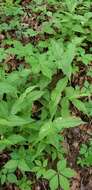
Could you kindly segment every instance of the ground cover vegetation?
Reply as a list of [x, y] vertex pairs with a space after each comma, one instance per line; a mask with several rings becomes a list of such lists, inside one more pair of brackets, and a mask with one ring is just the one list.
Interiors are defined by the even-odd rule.
[[0, 190], [74, 190], [92, 190], [92, 4], [91, 0], [15, 0], [0, 1]]

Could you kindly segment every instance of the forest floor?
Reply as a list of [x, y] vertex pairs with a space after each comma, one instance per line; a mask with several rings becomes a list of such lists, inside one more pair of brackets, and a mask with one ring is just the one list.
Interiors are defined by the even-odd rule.
[[[58, 1], [54, 0], [50, 1], [34, 0], [23, 0], [15, 3], [12, 1], [1, 2], [0, 11], [0, 79], [0, 99], [2, 106], [0, 103], [0, 117], [5, 119], [6, 115], [5, 110], [7, 106], [5, 104], [9, 105], [9, 114], [13, 110], [19, 116], [26, 118], [25, 112], [25, 108], [27, 105], [19, 111], [15, 111], [15, 107], [11, 108], [16, 98], [11, 96], [11, 91], [5, 82], [7, 82], [9, 77], [12, 73], [21, 72], [23, 68], [30, 73], [27, 80], [22, 89], [22, 84], [19, 84], [22, 76], [22, 74], [18, 80], [10, 77], [9, 80], [13, 81], [15, 86], [20, 85], [18, 91], [17, 95], [20, 96], [25, 88], [29, 87], [29, 84], [36, 85], [46, 92], [46, 94], [38, 95], [37, 93], [37, 98], [34, 97], [32, 104], [31, 117], [38, 126], [38, 131], [39, 129], [40, 123], [45, 123], [49, 119], [51, 114], [52, 121], [57, 118], [62, 116], [63, 118], [72, 117], [80, 118], [83, 123], [72, 127], [70, 126], [63, 130], [60, 134], [63, 138], [61, 145], [64, 151], [64, 157], [67, 161], [68, 167], [72, 168], [77, 173], [70, 181], [70, 190], [92, 190], [92, 114], [92, 5], [91, 1], [86, 0], [79, 3], [76, 0], [72, 1], [69, 0], [70, 4], [65, 1]], [[5, 164], [11, 159], [12, 152], [19, 150], [19, 147], [24, 146], [25, 151], [28, 150], [29, 145], [25, 143], [21, 142], [6, 146], [5, 142], [2, 144], [2, 139], [8, 139], [10, 134], [20, 134], [27, 139], [30, 145], [33, 143], [35, 148], [36, 137], [32, 136], [33, 140], [32, 142], [26, 130], [20, 129], [13, 128], [10, 132], [3, 130], [4, 124], [0, 123], [0, 132], [1, 136], [0, 149], [0, 157], [1, 177], [2, 175]], [[1, 179], [1, 185], [0, 190], [30, 190], [28, 189], [37, 190], [46, 190], [50, 189], [48, 180], [45, 179], [43, 174], [38, 178], [34, 172], [29, 172], [25, 170], [25, 174], [19, 169], [17, 169], [14, 174], [19, 180], [23, 175], [28, 181], [32, 181], [32, 185], [31, 187], [23, 181], [24, 185], [17, 185], [17, 182], [9, 182], [13, 179]], [[54, 147], [52, 140], [46, 149], [42, 147], [41, 155], [36, 158], [42, 161], [45, 156], [49, 163], [48, 165], [54, 161], [56, 163], [59, 158], [51, 158], [52, 151], [50, 154], [49, 146]], [[56, 89], [57, 84], [63, 77], [67, 78], [67, 83], [61, 93]], [[6, 84], [6, 88], [2, 88], [1, 83]], [[64, 190], [64, 188], [58, 186], [57, 190]], [[60, 66], [61, 59], [64, 66]], [[53, 100], [53, 93], [55, 96], [54, 101], [50, 102]], [[70, 95], [75, 97], [70, 99]], [[11, 105], [7, 102], [11, 101]], [[54, 168], [53, 165], [49, 168]], [[56, 109], [54, 115], [54, 108]], [[46, 141], [43, 139], [42, 143]], [[59, 93], [61, 97], [58, 97]], [[55, 101], [55, 107], [53, 106]], [[51, 137], [53, 140], [53, 135]], [[31, 97], [35, 96], [35, 94]]]

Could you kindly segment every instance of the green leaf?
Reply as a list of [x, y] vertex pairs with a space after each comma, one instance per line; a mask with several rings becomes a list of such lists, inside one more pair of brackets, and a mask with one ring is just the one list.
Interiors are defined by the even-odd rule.
[[62, 129], [66, 128], [70, 128], [78, 126], [82, 124], [84, 124], [84, 122], [79, 118], [75, 117], [71, 117], [65, 118], [60, 117], [56, 119], [53, 121], [53, 123], [54, 127], [58, 129], [60, 131]]
[[61, 103], [61, 108], [62, 106], [61, 110], [61, 114], [63, 118], [69, 117], [70, 115], [69, 105], [69, 101], [67, 97], [63, 97], [65, 98], [62, 98]]
[[[3, 95], [4, 93], [9, 94], [13, 95], [12, 96], [16, 95], [17, 91], [17, 89], [12, 85], [7, 82], [3, 82], [5, 81], [1, 82], [0, 83], [0, 95]], [[13, 92], [13, 93], [12, 94], [12, 92]]]
[[36, 89], [36, 86], [31, 86], [27, 88], [24, 93], [20, 95], [20, 96], [16, 101], [13, 106], [11, 112], [13, 114], [15, 114], [21, 110], [22, 106], [22, 104], [23, 106], [26, 100], [26, 96], [27, 97], [29, 93], [32, 93], [30, 92], [34, 90], [35, 87]]
[[43, 22], [42, 27], [42, 32], [49, 33], [47, 34], [51, 34], [55, 33], [50, 23], [51, 22]]
[[14, 174], [10, 173], [12, 174], [8, 174], [7, 179], [9, 183], [15, 183], [16, 185], [17, 181], [17, 178]]
[[9, 112], [8, 107], [8, 103], [5, 101], [1, 101], [0, 104], [0, 117], [3, 117], [4, 118], [8, 116]]
[[26, 140], [23, 136], [16, 134], [18, 135], [11, 135], [9, 138], [8, 136], [8, 140], [13, 144], [16, 144], [21, 143], [26, 141]]
[[90, 96], [90, 91], [83, 92], [85, 91], [78, 89], [80, 88], [76, 89], [75, 89], [71, 86], [67, 87], [66, 87], [65, 91], [66, 93], [66, 97], [71, 101], [74, 99], [80, 98], [81, 97]]
[[[37, 158], [38, 158], [39, 155], [45, 150], [46, 146], [45, 142], [41, 143], [43, 142], [41, 140], [38, 144], [36, 153], [34, 157]], [[38, 142], [38, 141], [37, 140], [37, 142]]]
[[72, 62], [76, 54], [76, 47], [74, 43], [70, 43], [67, 48], [66, 52], [64, 53], [62, 61], [61, 68], [63, 72], [69, 79], [69, 81], [72, 73]]
[[57, 189], [59, 184], [58, 183], [58, 176], [56, 174], [50, 181], [50, 186], [51, 190], [56, 190]]
[[65, 177], [70, 178], [74, 177], [76, 174], [76, 172], [70, 168], [64, 168], [66, 169], [62, 170], [62, 173]]
[[90, 102], [85, 102], [85, 107], [86, 105], [87, 113], [90, 115], [88, 116], [92, 116], [92, 101], [88, 101]]
[[48, 160], [44, 160], [43, 163], [43, 167], [46, 167], [48, 163]]
[[41, 161], [37, 160], [35, 160], [36, 165], [38, 166], [42, 166], [42, 165]]
[[65, 159], [58, 161], [57, 166], [58, 171], [62, 172], [66, 167], [67, 164]]
[[27, 77], [31, 74], [31, 70], [29, 69], [25, 69], [18, 71], [14, 71], [9, 74], [8, 75], [6, 81], [7, 82], [14, 86], [17, 86], [15, 87], [25, 84], [25, 81], [29, 78]]
[[81, 100], [75, 99], [73, 99], [71, 100], [75, 107], [81, 111], [86, 114], [88, 114], [87, 111], [85, 104], [85, 102], [84, 104]]
[[68, 80], [65, 76], [64, 78], [58, 81], [56, 86], [54, 90], [52, 92], [51, 96], [51, 100], [56, 103], [57, 106], [58, 103], [60, 98], [61, 92], [63, 92], [68, 82]]
[[39, 140], [41, 140], [45, 137], [53, 133], [52, 122], [46, 122], [41, 128], [39, 134]]
[[61, 94], [64, 90], [67, 85], [68, 81], [68, 80], [65, 76], [64, 78], [58, 81], [56, 86], [54, 90], [52, 91], [51, 95], [51, 99], [49, 107], [51, 115], [54, 116], [55, 112], [56, 112], [57, 106], [60, 100], [61, 96]]
[[51, 81], [52, 71], [48, 66], [48, 61], [46, 64], [44, 61], [44, 64], [40, 64], [41, 72], [42, 70], [43, 75], [47, 77], [48, 77]]
[[[56, 60], [56, 63], [59, 69], [61, 68], [61, 62], [62, 56], [64, 52], [64, 49], [63, 44], [60, 40], [60, 42], [54, 39], [51, 39], [50, 44], [49, 51], [50, 49], [49, 54], [50, 52], [51, 56], [53, 56], [53, 59]], [[59, 50], [59, 51], [58, 52], [58, 50]]]
[[2, 186], [6, 181], [6, 175], [2, 175], [0, 176], [1, 180], [0, 178], [1, 181]]
[[76, 0], [65, 0], [66, 6], [67, 4], [68, 11], [73, 12], [75, 9], [78, 3], [78, 1]]
[[56, 130], [52, 128], [52, 132], [53, 130], [52, 134], [50, 134], [47, 138], [48, 144], [49, 144], [56, 148], [58, 152], [60, 148], [60, 138], [58, 134], [57, 135], [57, 131], [54, 131]]
[[86, 158], [84, 159], [86, 163], [87, 166], [92, 166], [92, 152], [89, 152], [87, 156], [88, 157], [84, 157]]
[[44, 178], [48, 179], [49, 180], [52, 178], [56, 175], [56, 171], [52, 170], [54, 169], [50, 169], [47, 171], [46, 172], [44, 176]]
[[41, 167], [37, 166], [36, 166], [32, 168], [32, 172], [33, 172], [37, 173], [41, 171]]
[[20, 126], [27, 124], [28, 124], [32, 121], [29, 119], [25, 119], [21, 117], [17, 116], [11, 116], [6, 119], [0, 118], [0, 125], [5, 126], [11, 127]]
[[66, 177], [59, 175], [60, 186], [65, 190], [70, 190], [69, 183], [69, 181]]
[[28, 172], [30, 171], [30, 169], [28, 165], [25, 160], [20, 160], [18, 163], [18, 167], [21, 171]]
[[1, 139], [0, 142], [0, 151], [3, 151], [5, 148], [10, 146], [11, 144], [12, 146], [12, 142], [8, 141], [10, 140], [5, 139]]
[[49, 77], [47, 78], [51, 80], [52, 74], [52, 69], [50, 67], [49, 61], [47, 59], [47, 55], [46, 54], [42, 54], [40, 55], [39, 56], [39, 65], [40, 63], [39, 67], [40, 65], [40, 70], [41, 70], [43, 75], [47, 77]]
[[6, 169], [11, 170], [15, 170], [18, 166], [18, 160], [9, 160], [4, 166]]

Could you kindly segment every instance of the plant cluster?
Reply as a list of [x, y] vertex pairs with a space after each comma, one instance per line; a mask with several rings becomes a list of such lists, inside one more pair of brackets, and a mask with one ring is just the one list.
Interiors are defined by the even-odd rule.
[[[0, 150], [1, 154], [7, 151], [8, 157], [6, 162], [1, 165], [0, 176], [0, 182], [2, 187], [8, 183], [14, 184], [22, 190], [30, 190], [33, 186], [35, 182], [34, 179], [44, 178], [48, 180], [50, 189], [54, 190], [62, 188], [65, 190], [70, 190], [69, 184], [70, 180], [76, 173], [73, 169], [69, 168], [66, 158], [66, 153], [62, 145], [64, 141], [63, 131], [71, 128], [85, 124], [86, 120], [81, 117], [81, 114], [89, 119], [92, 117], [92, 102], [91, 98], [92, 90], [92, 86], [91, 82], [92, 76], [92, 47], [91, 49], [92, 41], [92, 6], [91, 0], [66, 0], [62, 1], [52, 0], [33, 0], [27, 4], [22, 5], [21, 1], [6, 0], [6, 1], [0, 3], [0, 39], [1, 43], [0, 48]], [[83, 163], [92, 155], [88, 156], [91, 152], [89, 147], [87, 156], [83, 151], [84, 158]], [[31, 180], [29, 180], [28, 175], [32, 173], [35, 177]], [[78, 114], [73, 113], [73, 107], [77, 110]], [[80, 80], [76, 84], [76, 75]], [[85, 74], [85, 79], [81, 76]], [[81, 66], [83, 69], [80, 74]], [[18, 171], [19, 176], [16, 175]]]
[[80, 151], [80, 154], [78, 160], [78, 164], [79, 164], [83, 167], [84, 166], [88, 166], [86, 167], [92, 166], [92, 140], [91, 140], [86, 144], [88, 145], [82, 144]]

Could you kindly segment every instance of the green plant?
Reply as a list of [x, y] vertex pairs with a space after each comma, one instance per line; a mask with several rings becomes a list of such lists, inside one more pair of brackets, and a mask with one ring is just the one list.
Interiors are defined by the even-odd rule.
[[80, 149], [80, 152], [77, 163], [81, 165], [83, 167], [84, 166], [88, 166], [88, 167], [92, 165], [92, 142], [90, 139], [90, 143], [89, 141], [87, 145], [83, 144], [82, 145]]
[[[61, 137], [60, 132], [66, 128], [70, 127], [74, 127], [82, 123], [83, 123], [80, 118], [68, 117], [69, 118], [56, 117], [53, 121], [52, 112], [46, 114], [45, 119], [43, 116], [42, 120], [37, 120], [32, 118], [32, 108], [35, 101], [42, 99], [47, 102], [50, 101], [45, 98], [47, 93], [46, 89], [41, 90], [39, 85], [30, 86], [30, 82], [26, 83], [30, 75], [30, 69], [23, 69], [25, 70], [16, 71], [6, 75], [1, 78], [0, 87], [1, 89], [0, 94], [1, 98], [0, 105], [1, 109], [0, 110], [0, 125], [1, 123], [0, 132], [1, 136], [0, 145], [0, 150], [2, 151], [6, 149], [10, 151], [12, 147], [12, 151], [10, 155], [11, 159], [4, 165], [5, 170], [13, 175], [17, 168], [23, 173], [33, 171], [35, 171], [34, 161], [39, 158], [43, 160], [46, 153], [45, 152], [50, 150], [50, 157], [51, 155], [52, 145], [57, 153], [55, 158], [59, 157], [60, 152], [62, 156], [62, 148], [60, 147]], [[58, 90], [59, 86], [65, 80], [65, 84], [61, 91], [65, 88], [67, 80], [65, 78], [60, 81], [60, 84], [58, 83], [57, 88], [53, 91], [52, 98], [55, 93], [56, 100], [59, 101], [58, 96]], [[42, 166], [37, 167], [40, 172], [44, 171], [44, 165], [46, 165], [44, 161]], [[3, 100], [3, 95], [6, 94], [6, 100]], [[42, 105], [42, 111], [47, 111], [44, 109]], [[55, 106], [58, 102], [56, 101]], [[25, 145], [27, 147], [25, 150]], [[12, 101], [10, 102], [11, 97]], [[53, 98], [50, 100], [53, 101]], [[21, 79], [19, 83], [20, 77]], [[39, 167], [41, 167], [40, 171]], [[24, 148], [20, 147], [23, 146]], [[13, 95], [12, 93], [13, 90]]]
[[14, 171], [9, 171], [11, 172], [7, 171], [6, 167], [5, 169], [3, 169], [0, 173], [1, 186], [2, 185], [4, 185], [7, 181], [7, 183], [16, 184], [16, 186], [17, 186], [22, 190], [24, 190], [26, 188], [28, 190], [32, 189], [31, 188], [31, 181], [27, 179], [25, 175], [20, 179], [18, 180], [16, 176], [13, 172]]
[[[69, 189], [69, 181], [75, 174], [75, 172], [69, 168], [66, 159], [66, 152], [63, 146], [66, 136], [67, 129], [73, 128], [83, 124], [91, 118], [92, 114], [92, 100], [91, 102], [92, 87], [91, 83], [92, 77], [91, 61], [92, 61], [91, 49], [92, 35], [92, 15], [91, 10], [92, 2], [89, 0], [63, 0], [65, 1], [49, 0], [45, 1], [41, 0], [33, 0], [28, 2], [23, 2], [19, 0], [15, 2], [11, 0], [7, 0], [0, 3], [0, 55], [0, 152], [3, 158], [4, 151], [8, 156], [4, 163], [1, 163], [0, 180], [1, 186], [8, 183], [17, 185], [21, 190], [33, 188], [32, 186], [35, 181], [45, 177], [49, 181], [50, 189], [54, 190], [58, 188]], [[83, 156], [83, 160], [79, 158], [78, 164], [85, 165], [90, 166], [91, 162], [91, 142], [90, 145], [84, 147], [85, 150], [81, 149], [80, 153], [80, 157]], [[32, 173], [36, 174], [33, 180], [28, 180], [28, 174]], [[17, 176], [17, 169], [21, 175]], [[75, 110], [77, 110], [77, 115]]]
[[69, 179], [73, 177], [75, 174], [75, 172], [71, 169], [67, 167], [66, 160], [64, 159], [60, 161], [58, 161], [57, 165], [57, 169], [56, 171], [51, 169], [50, 169], [46, 172], [44, 176], [50, 181], [50, 186], [51, 190], [55, 190], [59, 187], [63, 187], [64, 190], [68, 190], [70, 189], [69, 186]]
[[21, 180], [18, 181], [18, 185], [21, 190], [26, 190], [24, 189], [31, 190], [32, 189], [31, 186], [32, 188], [31, 184], [32, 185], [30, 180], [27, 179], [25, 175]]

